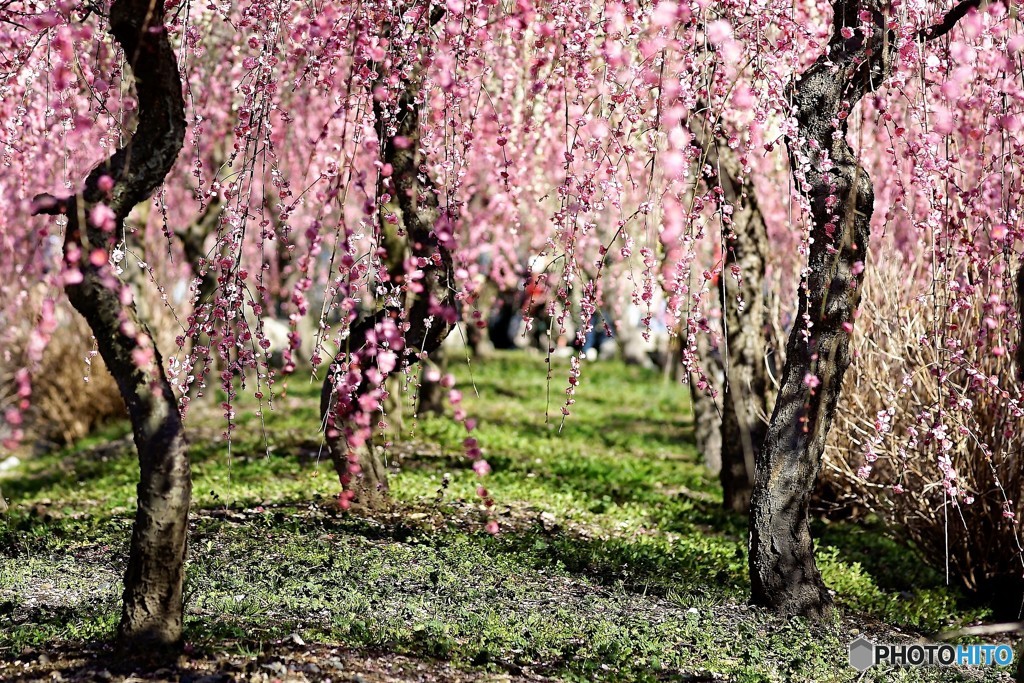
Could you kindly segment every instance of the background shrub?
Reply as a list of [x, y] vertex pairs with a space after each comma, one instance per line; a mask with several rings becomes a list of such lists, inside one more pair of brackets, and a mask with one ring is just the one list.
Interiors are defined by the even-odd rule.
[[[1008, 582], [1021, 588], [1024, 565], [1019, 526], [1024, 488], [1022, 419], [1012, 354], [1018, 331], [977, 323], [989, 319], [991, 306], [1012, 305], [1012, 289], [1000, 289], [997, 282], [977, 286], [971, 307], [955, 310], [935, 304], [931, 296], [913, 298], [908, 282], [928, 282], [926, 268], [891, 257], [869, 268], [853, 342], [855, 361], [846, 377], [836, 423], [826, 451], [819, 491], [819, 503], [834, 512], [857, 516], [874, 513], [915, 543], [934, 566], [946, 568], [971, 591], [1004, 590]], [[1019, 591], [1013, 609], [1020, 607]]]

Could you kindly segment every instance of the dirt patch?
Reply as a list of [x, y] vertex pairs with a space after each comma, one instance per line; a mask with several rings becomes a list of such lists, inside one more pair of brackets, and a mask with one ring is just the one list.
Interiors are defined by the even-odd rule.
[[338, 683], [531, 683], [554, 680], [524, 671], [515, 675], [461, 669], [445, 662], [420, 659], [394, 654], [377, 654], [315, 644], [305, 644], [294, 635], [290, 640], [266, 646], [261, 654], [244, 654], [192, 652], [180, 656], [176, 662], [159, 666], [128, 666], [107, 647], [58, 649], [47, 654], [27, 652], [13, 662], [0, 664], [0, 679], [12, 682], [44, 681], [134, 683], [145, 681], [173, 681], [184, 683], [299, 683], [332, 681]]

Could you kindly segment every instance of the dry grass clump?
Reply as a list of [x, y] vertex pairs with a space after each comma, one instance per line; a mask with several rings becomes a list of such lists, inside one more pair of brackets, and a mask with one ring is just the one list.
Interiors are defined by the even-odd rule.
[[[979, 287], [971, 306], [959, 310], [934, 306], [931, 294], [915, 300], [910, 283], [924, 281], [913, 265], [892, 258], [869, 271], [854, 336], [855, 361], [846, 377], [834, 427], [826, 450], [819, 494], [851, 515], [875, 513], [920, 547], [929, 561], [941, 569], [945, 567], [969, 589], [986, 592], [1021, 582], [1024, 571], [1019, 522], [1024, 502], [1024, 422], [1011, 352], [1018, 333], [980, 323], [989, 313], [991, 293], [1012, 307], [1012, 293], [994, 284]], [[935, 318], [946, 332], [935, 342]], [[991, 352], [1000, 343], [1006, 344], [1003, 356]], [[866, 464], [872, 471], [864, 477]]]
[[[94, 349], [91, 332], [83, 319], [66, 304], [57, 311], [59, 323], [43, 354], [40, 366], [31, 370], [32, 393], [29, 408], [23, 415], [24, 442], [57, 445], [68, 444], [87, 435], [103, 423], [126, 415], [126, 410], [115, 382], [98, 354], [91, 356], [90, 350]], [[16, 372], [27, 364], [26, 348], [30, 327], [27, 323], [10, 335], [14, 338], [0, 359], [0, 407], [13, 406], [17, 399]]]

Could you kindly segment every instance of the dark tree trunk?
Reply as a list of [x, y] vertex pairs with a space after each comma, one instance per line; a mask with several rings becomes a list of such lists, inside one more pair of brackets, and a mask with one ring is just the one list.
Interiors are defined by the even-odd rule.
[[[89, 322], [104, 361], [116, 381], [129, 412], [140, 463], [137, 511], [125, 581], [124, 603], [119, 635], [123, 645], [136, 654], [179, 644], [182, 632], [182, 588], [191, 484], [187, 445], [178, 408], [153, 339], [131, 305], [122, 304], [121, 293], [124, 286], [107, 264], [97, 267], [87, 257], [79, 260], [82, 282], [65, 286], [70, 302]], [[181, 149], [185, 128], [184, 107], [176, 59], [166, 35], [163, 4], [149, 0], [115, 0], [110, 10], [111, 33], [122, 47], [135, 78], [139, 116], [136, 132], [124, 147], [91, 171], [80, 194], [62, 200], [45, 195], [36, 199], [37, 213], [66, 214], [65, 250], [78, 249], [87, 254], [98, 248], [110, 250], [112, 236], [120, 233], [124, 220], [133, 207], [148, 198], [164, 180]], [[106, 204], [114, 213], [114, 231], [91, 223], [92, 208]], [[108, 192], [101, 187], [103, 176], [114, 181]]]
[[[787, 140], [796, 181], [811, 204], [811, 243], [806, 289], [800, 288], [797, 318], [790, 336], [781, 386], [764, 445], [757, 462], [750, 523], [750, 568], [753, 601], [782, 613], [821, 618], [832, 609], [832, 601], [814, 561], [813, 545], [808, 524], [808, 500], [815, 484], [827, 433], [833, 418], [844, 374], [849, 364], [850, 328], [859, 299], [862, 274], [855, 274], [854, 263], [865, 260], [873, 202], [872, 183], [845, 138], [847, 127], [844, 115], [836, 137], [831, 121], [839, 119], [840, 110], [849, 111], [864, 93], [868, 82], [858, 64], [872, 54], [881, 55], [881, 29], [866, 41], [858, 30], [850, 40], [841, 37], [842, 26], [858, 27], [857, 13], [871, 4], [839, 1], [834, 4], [835, 14], [829, 57], [821, 56], [790, 89], [799, 128], [799, 139]], [[805, 180], [797, 172], [802, 154], [811, 159]], [[835, 164], [828, 174], [822, 170], [828, 158]], [[830, 196], [836, 207], [827, 206]]]
[[[401, 277], [405, 287], [406, 324], [404, 361], [411, 363], [419, 362], [438, 349], [452, 328], [448, 317], [434, 314], [437, 310], [454, 309], [454, 293], [452, 257], [448, 246], [439, 240], [433, 229], [440, 215], [436, 190], [429, 178], [420, 172], [419, 142], [419, 117], [415, 84], [408, 81], [398, 99], [397, 131], [391, 137], [380, 103], [375, 100], [374, 106], [380, 140], [380, 159], [393, 168], [390, 183], [380, 183], [378, 197], [386, 192], [394, 198], [388, 208], [396, 214], [406, 236], [406, 247], [413, 258], [425, 259], [422, 278], [418, 282], [421, 290], [415, 293], [395, 264], [404, 263], [403, 259], [391, 259], [393, 278]], [[369, 443], [357, 453], [349, 446], [346, 433], [349, 428], [349, 409], [334, 397], [334, 374], [364, 348], [368, 332], [387, 317], [398, 318], [400, 310], [385, 308], [353, 325], [344, 349], [336, 356], [323, 386], [321, 401], [322, 424], [326, 427], [327, 445], [344, 490], [353, 492], [351, 503], [366, 507], [378, 507], [386, 497], [387, 487], [386, 468], [377, 450]], [[356, 390], [356, 395], [369, 389], [365, 379]], [[408, 144], [396, 145], [393, 137], [404, 137]], [[394, 250], [393, 239], [387, 238], [389, 250]]]
[[421, 373], [421, 381], [418, 398], [417, 415], [428, 413], [440, 416], [444, 414], [444, 389], [439, 381], [429, 381], [426, 376], [428, 369], [433, 369], [442, 375], [447, 367], [447, 359], [443, 349], [439, 347], [429, 355], [428, 359], [423, 364], [424, 373]]
[[[138, 486], [138, 505], [125, 581], [124, 604], [119, 633], [124, 644], [166, 646], [180, 642], [182, 622], [182, 590], [191, 482], [187, 443], [175, 398], [163, 372], [163, 363], [159, 352], [153, 346], [153, 360], [148, 368], [139, 368], [133, 357], [148, 332], [132, 310], [122, 307], [116, 290], [103, 281], [104, 275], [95, 270], [84, 273], [85, 280], [79, 285], [66, 287], [71, 304], [86, 318], [96, 337], [101, 355], [116, 381], [128, 408], [140, 462], [140, 482]], [[132, 339], [121, 331], [122, 320], [129, 320], [142, 333]]]
[[[846, 139], [848, 114], [866, 92], [876, 90], [891, 72], [896, 42], [885, 24], [886, 3], [876, 0], [833, 0], [833, 31], [827, 51], [789, 89], [799, 127], [798, 139], [787, 140], [795, 181], [811, 205], [811, 239], [806, 290], [800, 289], [798, 315], [787, 346], [787, 356], [781, 386], [762, 452], [757, 460], [750, 521], [750, 571], [753, 601], [781, 613], [820, 618], [831, 611], [832, 601], [814, 561], [813, 545], [808, 526], [808, 501], [816, 481], [827, 434], [832, 422], [844, 374], [850, 363], [849, 347], [854, 315], [859, 299], [865, 261], [873, 206], [873, 184]], [[948, 32], [976, 1], [968, 0], [952, 9], [940, 23], [921, 32], [922, 39], [931, 39]], [[875, 29], [870, 36], [862, 35], [860, 13], [869, 12]], [[801, 176], [801, 157], [809, 160], [805, 178]], [[850, 38], [841, 37], [843, 27], [854, 29]], [[825, 172], [828, 159], [834, 167]]]
[[766, 417], [774, 399], [766, 365], [769, 341], [765, 328], [767, 309], [764, 290], [767, 244], [766, 227], [751, 183], [744, 176], [741, 161], [722, 139], [721, 131], [694, 126], [695, 142], [703, 149], [705, 165], [711, 169], [710, 182], [717, 182], [733, 212], [723, 218], [725, 238], [724, 265], [719, 281], [727, 349], [724, 364], [725, 377], [721, 408], [721, 464], [719, 476], [723, 489], [723, 501], [726, 508], [744, 514], [748, 512], [754, 479], [754, 464], [767, 432]]

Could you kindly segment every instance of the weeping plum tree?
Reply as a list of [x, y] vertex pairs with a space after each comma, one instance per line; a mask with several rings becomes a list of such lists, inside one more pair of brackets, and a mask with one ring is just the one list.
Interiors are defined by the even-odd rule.
[[124, 53], [134, 78], [138, 109], [136, 129], [114, 154], [91, 170], [80, 191], [68, 197], [41, 195], [35, 199], [35, 213], [58, 215], [63, 219], [63, 256], [68, 268], [63, 278], [68, 299], [91, 327], [103, 359], [115, 379], [129, 412], [140, 465], [137, 512], [131, 541], [119, 635], [124, 644], [132, 647], [169, 646], [180, 642], [182, 623], [182, 591], [191, 483], [187, 444], [176, 400], [164, 372], [163, 360], [148, 329], [136, 314], [131, 293], [113, 271], [108, 257], [130, 211], [160, 187], [181, 150], [185, 129], [184, 104], [175, 54], [166, 35], [163, 4], [152, 0], [115, 0], [109, 11], [110, 31]]
[[[85, 186], [70, 198], [37, 201], [37, 209], [64, 217], [44, 224], [21, 208], [0, 214], [0, 317], [29, 326], [36, 351], [54, 331], [52, 315], [24, 292], [41, 279], [52, 301], [61, 288], [88, 319], [132, 411], [143, 476], [130, 585], [167, 588], [162, 604], [141, 604], [131, 589], [126, 596], [125, 633], [145, 631], [148, 618], [164, 623], [159, 639], [176, 639], [188, 488], [182, 421], [198, 369], [216, 361], [229, 439], [239, 389], [251, 389], [261, 411], [275, 408], [278, 382], [258, 320], [271, 308], [290, 318], [289, 355], [298, 352], [303, 318], [315, 324], [314, 372], [323, 372], [322, 410], [328, 447], [343, 483], [341, 503], [380, 499], [386, 488], [382, 456], [365, 450], [385, 430], [388, 376], [413, 386], [412, 366], [435, 350], [457, 318], [481, 319], [473, 303], [486, 288], [512, 292], [529, 280], [531, 303], [523, 320], [569, 336], [573, 315], [580, 345], [597, 318], [639, 310], [644, 334], [658, 318], [671, 330], [686, 330], [680, 353], [685, 375], [700, 375], [698, 348], [724, 298], [729, 373], [729, 454], [729, 498], [742, 504], [754, 455], [750, 562], [755, 601], [782, 611], [818, 616], [829, 608], [807, 528], [807, 505], [842, 378], [872, 220], [904, 239], [894, 247], [955, 269], [962, 245], [998, 233], [1007, 257], [1016, 256], [1013, 203], [986, 185], [992, 175], [1019, 184], [1020, 153], [1007, 139], [1020, 126], [1019, 25], [1000, 2], [986, 5], [984, 18], [957, 4], [932, 31], [923, 30], [948, 4], [836, 1], [832, 10], [811, 2], [640, 2], [448, 0], [443, 6], [424, 0], [306, 3], [269, 0], [208, 5], [170, 13], [140, 0], [117, 0], [111, 10], [114, 44], [100, 35], [93, 5], [23, 1], [0, 4], [0, 121], [4, 134], [0, 195], [10, 207], [25, 207], [35, 188]], [[802, 283], [798, 300], [783, 312], [794, 321], [780, 393], [762, 446], [758, 418], [771, 405], [764, 384], [763, 287], [757, 280], [767, 267]], [[114, 274], [136, 266], [176, 314], [178, 349], [164, 365]], [[988, 111], [992, 122], [957, 141], [990, 160], [976, 183], [952, 175], [957, 163], [931, 155], [961, 118]], [[212, 236], [203, 276], [178, 285], [203, 246], [168, 238], [198, 220]], [[1001, 58], [1008, 77], [969, 94], [964, 87], [978, 53]], [[480, 476], [489, 469], [451, 378], [442, 383], [467, 433], [463, 445]], [[560, 413], [569, 422], [586, 363], [579, 353], [570, 359]], [[133, 205], [153, 195], [146, 222], [132, 235], [124, 220]], [[958, 247], [922, 254], [920, 245], [936, 234]], [[854, 149], [845, 137], [875, 130], [888, 133]], [[941, 39], [966, 17], [969, 26], [948, 46]]]
[[[386, 466], [373, 440], [372, 416], [377, 415], [386, 391], [382, 381], [401, 363], [404, 369], [437, 351], [455, 322], [451, 232], [452, 217], [440, 211], [436, 186], [421, 173], [420, 126], [421, 88], [409, 77], [397, 80], [390, 93], [380, 74], [374, 88], [378, 89], [373, 106], [381, 165], [374, 206], [386, 232], [387, 247], [382, 255], [390, 262], [382, 270], [381, 287], [391, 288], [381, 309], [354, 324], [323, 385], [321, 407], [331, 457], [343, 486], [342, 505], [355, 503], [368, 507], [379, 507], [388, 489]], [[434, 26], [444, 13], [439, 10], [418, 18], [425, 26]], [[392, 98], [393, 109], [381, 103]]]
[[[355, 503], [369, 507], [379, 506], [387, 490], [386, 466], [374, 444], [370, 419], [378, 410], [385, 391], [380, 380], [394, 370], [401, 359], [403, 366], [423, 360], [438, 349], [455, 322], [450, 233], [443, 232], [449, 219], [439, 211], [435, 186], [420, 174], [417, 148], [419, 141], [419, 119], [415, 85], [401, 82], [397, 95], [396, 126], [388, 121], [381, 106], [376, 106], [381, 161], [388, 170], [379, 180], [378, 196], [382, 221], [398, 227], [396, 231], [408, 240], [408, 257], [393, 266], [386, 280], [395, 287], [383, 309], [354, 324], [323, 386], [321, 406], [331, 457], [344, 487], [343, 505]], [[402, 253], [398, 246], [390, 251]], [[365, 371], [376, 368], [377, 373]]]
[[[810, 247], [804, 285], [799, 290], [798, 316], [790, 334], [782, 383], [756, 470], [750, 517], [750, 571], [754, 601], [784, 612], [818, 619], [830, 610], [833, 602], [814, 562], [813, 544], [808, 525], [808, 501], [817, 478], [826, 438], [834, 417], [844, 375], [850, 364], [849, 344], [864, 271], [874, 203], [874, 189], [870, 175], [847, 140], [849, 114], [862, 97], [881, 87], [892, 71], [901, 44], [909, 38], [894, 31], [889, 3], [836, 0], [833, 4], [832, 33], [825, 52], [788, 88], [797, 125], [787, 141], [794, 178], [810, 204]], [[966, 0], [949, 12], [941, 23], [909, 39], [931, 40], [947, 33], [978, 2]]]

